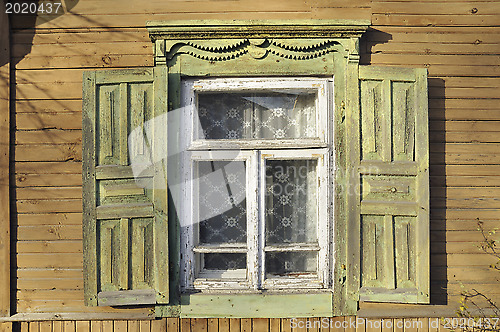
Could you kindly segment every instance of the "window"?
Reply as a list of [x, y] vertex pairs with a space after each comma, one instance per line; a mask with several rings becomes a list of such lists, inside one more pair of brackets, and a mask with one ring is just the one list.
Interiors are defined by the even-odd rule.
[[185, 80], [182, 92], [185, 108], [183, 130], [186, 153], [182, 163], [185, 203], [181, 217], [184, 221], [181, 236], [183, 289], [239, 289], [324, 288], [330, 285], [330, 219], [328, 211], [328, 172], [331, 143], [328, 133], [328, 120], [332, 107], [332, 82], [326, 79], [304, 78], [277, 78], [239, 79], [223, 79]]
[[367, 30], [369, 22], [308, 20], [304, 21], [228, 21], [150, 22], [147, 27], [154, 43], [155, 67], [86, 72], [83, 79], [83, 212], [85, 304], [89, 305], [154, 305], [156, 316], [211, 317], [223, 312], [230, 317], [270, 317], [356, 315], [359, 301], [412, 303], [429, 303], [429, 161], [426, 69], [359, 66], [359, 37]]

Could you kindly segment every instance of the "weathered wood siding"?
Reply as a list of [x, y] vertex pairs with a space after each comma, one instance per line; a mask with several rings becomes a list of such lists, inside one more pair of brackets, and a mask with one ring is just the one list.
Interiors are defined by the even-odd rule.
[[[105, 321], [41, 321], [14, 323], [20, 327], [20, 332], [105, 332], [111, 331], [132, 332], [254, 332], [297, 332], [301, 331], [316, 332], [340, 331], [351, 332], [374, 332], [378, 331], [411, 332], [431, 332], [450, 331], [439, 318], [400, 319], [374, 319], [357, 321], [356, 317], [341, 317], [326, 321], [320, 318], [300, 319], [266, 319], [262, 318], [256, 319], [185, 319], [171, 318], [149, 321], [133, 321], [129, 320]], [[0, 332], [11, 332], [11, 323], [5, 324], [0, 323]], [[348, 328], [335, 328], [335, 326], [341, 326], [342, 324]], [[300, 328], [306, 326], [310, 328]]]
[[[14, 98], [12, 124], [15, 128], [12, 192], [16, 277], [13, 287], [16, 299], [15, 310], [20, 313], [43, 312], [91, 312], [118, 311], [110, 308], [91, 308], [83, 306], [82, 247], [81, 113], [82, 71], [90, 69], [153, 66], [152, 45], [144, 28], [146, 20], [189, 19], [247, 19], [324, 18], [372, 19], [373, 29], [363, 39], [361, 64], [425, 67], [429, 70], [429, 100], [431, 151], [431, 303], [456, 305], [461, 282], [468, 288], [475, 288], [500, 300], [499, 273], [487, 268], [494, 260], [477, 248], [482, 236], [476, 229], [476, 218], [483, 220], [486, 230], [500, 226], [500, 5], [497, 1], [457, 1], [404, 0], [400, 1], [338, 0], [228, 0], [112, 1], [82, 0], [67, 14], [33, 28], [26, 19], [12, 19], [11, 63], [15, 70], [11, 84]], [[76, 330], [85, 331], [96, 324], [98, 330], [108, 330], [108, 324], [120, 325], [123, 329], [150, 330], [150, 323], [76, 322]], [[173, 331], [215, 331], [210, 320], [177, 322]], [[238, 331], [260, 330], [255, 324], [278, 326], [286, 323], [275, 320], [234, 320]], [[22, 323], [22, 331], [61, 330], [64, 323]], [[217, 320], [219, 331], [232, 331], [232, 320]], [[143, 309], [128, 309], [133, 312], [147, 314]], [[69, 322], [69, 329], [75, 329], [75, 322]]]

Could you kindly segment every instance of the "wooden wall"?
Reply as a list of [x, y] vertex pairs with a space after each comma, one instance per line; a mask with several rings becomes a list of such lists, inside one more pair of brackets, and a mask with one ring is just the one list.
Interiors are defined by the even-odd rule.
[[[301, 331], [318, 332], [326, 332], [331, 331], [342, 332], [433, 332], [450, 331], [445, 324], [436, 318], [405, 319], [367, 320], [360, 321], [355, 327], [350, 326], [352, 322], [356, 321], [355, 317], [340, 318], [325, 321], [317, 318], [291, 320], [287, 319], [187, 319], [170, 318], [150, 321], [130, 321], [125, 320], [111, 321], [53, 321], [27, 322], [17, 323], [16, 327], [20, 326], [20, 332], [109, 332], [113, 331], [130, 332], [251, 332], [297, 332]], [[335, 328], [335, 325], [340, 326], [346, 321], [348, 328]], [[380, 323], [384, 328], [377, 327]], [[0, 322], [0, 331], [3, 332]], [[300, 328], [309, 326], [309, 328]]]
[[[500, 7], [499, 1], [365, 0], [168, 0], [137, 1], [129, 0], [81, 0], [70, 12], [44, 24], [41, 17], [35, 30], [30, 20], [13, 18], [11, 38], [11, 64], [14, 68], [11, 86], [14, 92], [13, 121], [15, 128], [12, 191], [16, 276], [13, 286], [15, 294], [15, 311], [19, 313], [114, 311], [108, 308], [89, 308], [83, 306], [82, 249], [81, 152], [81, 83], [83, 70], [148, 66], [153, 65], [152, 48], [145, 27], [146, 20], [219, 18], [224, 19], [333, 18], [372, 19], [373, 29], [363, 39], [361, 64], [425, 67], [429, 69], [429, 89], [431, 156], [431, 256], [432, 303], [456, 306], [461, 282], [468, 288], [476, 288], [500, 300], [499, 273], [491, 271], [487, 266], [494, 261], [477, 247], [482, 237], [476, 229], [476, 218], [481, 219], [488, 230], [500, 226]], [[48, 323], [23, 323], [23, 331], [49, 330]], [[59, 323], [52, 323], [54, 331], [60, 329]], [[135, 308], [137, 314], [146, 313]]]

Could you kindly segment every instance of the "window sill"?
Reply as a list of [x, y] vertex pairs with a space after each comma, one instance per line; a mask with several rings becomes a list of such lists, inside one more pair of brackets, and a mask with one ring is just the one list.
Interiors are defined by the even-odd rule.
[[307, 293], [295, 294], [291, 293], [285, 294], [268, 293], [252, 294], [187, 294], [181, 295], [180, 318], [215, 318], [219, 317], [230, 318], [257, 318], [261, 317], [270, 318], [316, 317], [328, 317], [332, 316], [333, 307], [332, 306], [332, 295], [331, 291], [311, 291]]

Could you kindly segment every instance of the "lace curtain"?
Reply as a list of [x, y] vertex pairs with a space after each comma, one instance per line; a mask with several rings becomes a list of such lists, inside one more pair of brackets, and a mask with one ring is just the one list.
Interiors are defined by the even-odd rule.
[[218, 93], [214, 92], [198, 94], [198, 115], [200, 126], [198, 134], [199, 138], [210, 139], [277, 139], [308, 138], [317, 137], [316, 126], [316, 94], [302, 91], [295, 93], [281, 93], [277, 92], [247, 93], [238, 92], [232, 93]]

